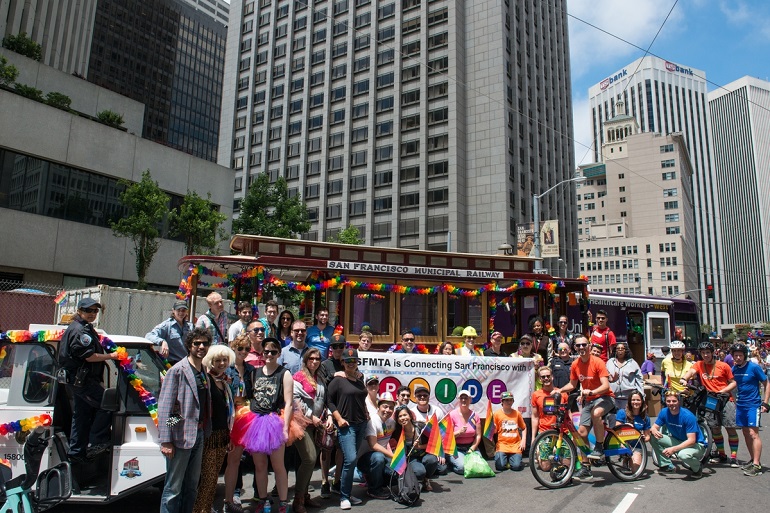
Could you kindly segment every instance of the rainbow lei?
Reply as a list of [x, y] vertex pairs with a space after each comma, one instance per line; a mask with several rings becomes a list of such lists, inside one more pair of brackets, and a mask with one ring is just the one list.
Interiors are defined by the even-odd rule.
[[50, 426], [52, 423], [52, 418], [48, 413], [43, 414], [11, 422], [0, 425], [0, 435], [8, 435], [23, 431], [30, 431], [41, 426]]
[[100, 336], [100, 343], [108, 353], [117, 352], [118, 356], [119, 366], [125, 375], [129, 383], [139, 395], [141, 399], [148, 411], [157, 428], [158, 422], [158, 408], [157, 399], [144, 387], [141, 379], [136, 375], [133, 360], [128, 354], [126, 349], [122, 346], [118, 346], [106, 336]]

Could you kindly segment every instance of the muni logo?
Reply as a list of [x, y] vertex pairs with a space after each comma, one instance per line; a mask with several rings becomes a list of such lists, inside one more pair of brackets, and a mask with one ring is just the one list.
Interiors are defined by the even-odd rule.
[[613, 83], [627, 76], [627, 69], [623, 69], [622, 71], [614, 75], [607, 78], [600, 83], [601, 90], [603, 90]]
[[665, 64], [666, 70], [670, 72], [676, 72], [688, 75], [693, 76], [694, 74], [691, 68], [684, 68], [677, 65], [666, 60]]

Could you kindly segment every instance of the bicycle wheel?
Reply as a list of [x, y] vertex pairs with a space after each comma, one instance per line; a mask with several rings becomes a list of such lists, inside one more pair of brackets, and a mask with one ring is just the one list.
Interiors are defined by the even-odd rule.
[[713, 436], [711, 430], [708, 425], [705, 419], [698, 419], [698, 424], [704, 437], [705, 441], [704, 445], [706, 449], [705, 449], [703, 457], [701, 459], [701, 464], [704, 465], [708, 463], [710, 457], [711, 449], [713, 441]]
[[577, 450], [572, 440], [566, 435], [554, 430], [549, 430], [539, 434], [532, 443], [530, 453], [530, 468], [534, 477], [541, 485], [552, 489], [564, 487], [569, 484], [574, 473], [578, 456]]
[[[639, 479], [645, 472], [648, 459], [648, 449], [641, 433], [639, 437], [636, 441], [622, 442], [617, 437], [611, 437], [619, 443], [621, 448], [625, 451], [630, 451], [632, 454], [624, 454], [609, 456], [605, 458], [610, 471], [619, 481], [629, 482]], [[611, 436], [605, 437], [604, 447], [605, 453], [610, 450], [610, 444], [608, 441]], [[633, 463], [633, 455], [641, 455], [641, 459], [638, 466]]]

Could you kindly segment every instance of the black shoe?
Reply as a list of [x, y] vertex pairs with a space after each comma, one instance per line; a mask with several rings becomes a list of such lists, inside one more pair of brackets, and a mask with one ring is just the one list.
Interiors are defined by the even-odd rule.
[[93, 445], [87, 449], [87, 457], [90, 459], [95, 457], [99, 455], [111, 451], [112, 445], [108, 443], [104, 443], [106, 444], [101, 444]]
[[332, 483], [331, 487], [331, 491], [332, 493], [337, 495], [341, 495], [340, 486], [341, 486], [339, 481], [336, 481]]
[[699, 471], [691, 471], [690, 477], [694, 479], [699, 479], [703, 476], [702, 471], [702, 469], [697, 470]]
[[331, 494], [330, 486], [328, 482], [324, 483], [322, 483], [320, 498], [325, 499], [326, 499], [330, 498]]
[[80, 464], [88, 462], [88, 457], [85, 455], [68, 455], [68, 459], [70, 463], [76, 464]]
[[583, 466], [580, 471], [579, 471], [572, 477], [580, 481], [585, 481], [593, 479], [593, 474], [588, 466]]

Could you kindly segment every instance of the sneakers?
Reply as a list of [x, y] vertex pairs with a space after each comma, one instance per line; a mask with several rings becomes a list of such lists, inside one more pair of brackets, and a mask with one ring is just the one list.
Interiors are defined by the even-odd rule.
[[351, 495], [349, 498], [350, 503], [353, 505], [358, 505], [362, 504], [363, 501], [360, 499], [356, 497]]
[[287, 513], [289, 507], [289, 503], [286, 501], [281, 501], [278, 508], [277, 513]]
[[[255, 506], [253, 512], [254, 513], [263, 513], [264, 508], [265, 504], [268, 499], [259, 499], [255, 501]], [[243, 512], [244, 511], [241, 507], [241, 511], [239, 513]]]
[[240, 506], [242, 503], [240, 496], [241, 495], [241, 491], [240, 489], [236, 489], [235, 491], [234, 489], [233, 499], [232, 503]]
[[702, 469], [697, 470], [699, 471], [691, 471], [690, 477], [693, 479], [700, 479], [702, 476]]
[[351, 501], [350, 501], [346, 499], [342, 499], [340, 503], [340, 509], [345, 510], [350, 510], [351, 508]]
[[328, 482], [324, 482], [321, 487], [320, 498], [325, 499], [326, 499], [330, 498], [331, 494], [330, 486]]
[[598, 460], [600, 461], [604, 459], [604, 457], [603, 446], [597, 442], [592, 451], [587, 457], [590, 459], [594, 460]]
[[730, 458], [730, 466], [733, 468], [739, 468], [740, 466], [737, 460], [737, 458]]
[[340, 495], [340, 482], [338, 481], [336, 481], [332, 483], [331, 487], [331, 491], [333, 494]]
[[659, 472], [664, 473], [676, 472], [676, 467], [672, 464], [662, 466], [659, 468]]
[[574, 477], [575, 479], [583, 481], [584, 480], [588, 480], [593, 479], [593, 475], [589, 467], [587, 466], [583, 466], [580, 471], [577, 472]]
[[712, 451], [709, 461], [710, 464], [717, 464], [726, 462], [728, 458], [725, 454], [720, 454]]
[[744, 464], [744, 465], [739, 468], [743, 471], [745, 471], [751, 469], [753, 466], [753, 461], [749, 460], [749, 461]]
[[390, 495], [389, 491], [383, 488], [375, 490], [369, 489], [367, 492], [368, 497], [375, 499], [384, 500], [390, 499]]
[[756, 477], [762, 475], [762, 466], [760, 465], [756, 465], [752, 463], [749, 468], [743, 471], [744, 475], [747, 476], [752, 477]]
[[223, 505], [223, 513], [244, 513], [244, 509], [242, 507], [240, 503], [230, 502], [225, 501]]

